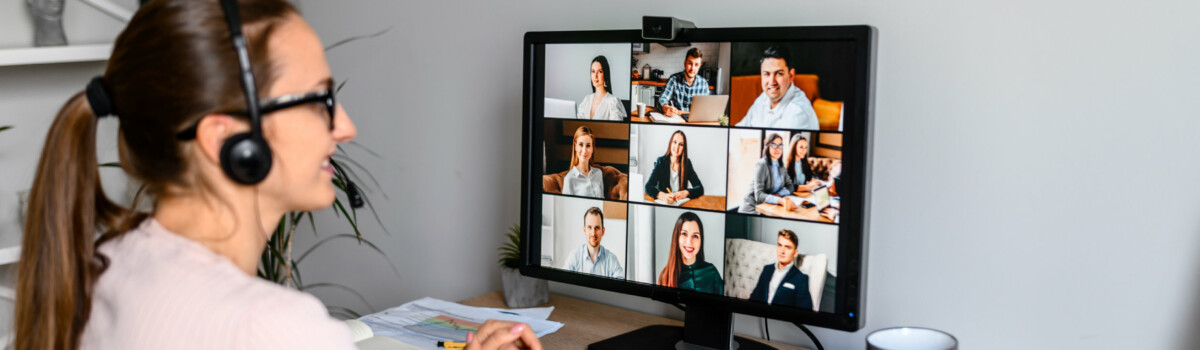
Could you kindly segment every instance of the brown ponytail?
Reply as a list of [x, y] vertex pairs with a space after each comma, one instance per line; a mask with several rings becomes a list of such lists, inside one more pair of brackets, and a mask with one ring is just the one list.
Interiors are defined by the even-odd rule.
[[[196, 187], [189, 172], [186, 142], [176, 139], [176, 134], [211, 113], [233, 113], [246, 109], [237, 73], [238, 65], [223, 12], [215, 0], [158, 0], [145, 2], [118, 37], [103, 78], [111, 105], [120, 119], [118, 149], [124, 171], [144, 186], [144, 195], [154, 198], [171, 185], [186, 190]], [[91, 310], [92, 288], [107, 264], [108, 258], [97, 254], [96, 247], [136, 227], [148, 214], [135, 212], [110, 202], [101, 188], [95, 148], [97, 119], [83, 92], [72, 97], [59, 112], [48, 132], [29, 199], [16, 287], [14, 350], [77, 349]], [[259, 92], [264, 92], [277, 79], [266, 41], [275, 25], [297, 12], [286, 0], [239, 0], [240, 12]]]
[[30, 194], [18, 271], [15, 312], [15, 349], [72, 349], [78, 346], [79, 336], [90, 311], [91, 286], [101, 269], [94, 255], [94, 236], [99, 226], [114, 227], [118, 217], [125, 216], [127, 210], [109, 201], [100, 186], [95, 145], [97, 120], [83, 95], [79, 93], [70, 99], [61, 110], [49, 130]]

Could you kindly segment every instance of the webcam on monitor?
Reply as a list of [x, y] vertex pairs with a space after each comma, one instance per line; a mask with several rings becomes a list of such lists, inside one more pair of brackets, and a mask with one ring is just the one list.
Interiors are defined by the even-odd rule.
[[642, 35], [642, 39], [649, 40], [672, 41], [676, 39], [677, 35], [682, 29], [689, 28], [696, 28], [693, 22], [672, 17], [647, 16], [643, 16]]

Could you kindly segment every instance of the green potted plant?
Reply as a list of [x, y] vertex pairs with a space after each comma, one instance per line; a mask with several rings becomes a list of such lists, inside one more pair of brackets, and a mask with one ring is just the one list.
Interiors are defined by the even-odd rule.
[[505, 302], [511, 308], [522, 308], [538, 306], [549, 302], [548, 282], [544, 280], [521, 275], [519, 270], [521, 229], [520, 225], [514, 224], [506, 235], [508, 241], [498, 249], [500, 253], [499, 261]]

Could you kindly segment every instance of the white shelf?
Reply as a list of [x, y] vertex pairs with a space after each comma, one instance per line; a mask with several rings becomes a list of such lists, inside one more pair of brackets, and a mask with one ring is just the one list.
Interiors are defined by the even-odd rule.
[[13, 49], [0, 49], [0, 66], [12, 66], [96, 61], [102, 61], [107, 60], [113, 48], [113, 44], [91, 44], [89, 45], [74, 45], [50, 47], [21, 48]]
[[19, 260], [20, 256], [21, 246], [17, 244], [17, 246], [10, 247], [0, 248], [0, 265], [5, 265], [15, 263]]

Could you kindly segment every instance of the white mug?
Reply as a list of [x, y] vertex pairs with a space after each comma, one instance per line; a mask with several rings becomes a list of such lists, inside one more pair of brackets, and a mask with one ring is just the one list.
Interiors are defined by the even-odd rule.
[[641, 117], [646, 117], [645, 112], [646, 114], [646, 106], [648, 106], [644, 103], [640, 102], [638, 104], [637, 102], [638, 111], [638, 115]]
[[878, 330], [869, 334], [866, 339], [868, 350], [907, 350], [911, 349], [930, 350], [957, 350], [958, 343], [956, 338], [949, 334], [935, 329], [915, 327], [898, 327]]

